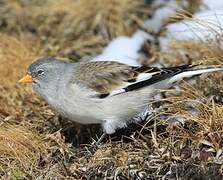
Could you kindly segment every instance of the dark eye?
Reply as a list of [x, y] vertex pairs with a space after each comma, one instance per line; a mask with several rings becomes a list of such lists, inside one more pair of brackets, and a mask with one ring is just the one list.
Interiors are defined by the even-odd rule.
[[39, 70], [37, 71], [38, 75], [43, 75], [44, 73], [44, 71], [43, 70]]

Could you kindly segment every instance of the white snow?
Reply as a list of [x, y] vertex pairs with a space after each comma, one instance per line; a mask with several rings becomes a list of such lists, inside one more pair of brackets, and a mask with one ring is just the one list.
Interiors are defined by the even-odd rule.
[[222, 30], [223, 26], [223, 11], [217, 10], [219, 11], [213, 11], [210, 10], [201, 12], [195, 14], [193, 20], [186, 20], [176, 23], [171, 24], [166, 27], [167, 29], [166, 36], [160, 38], [159, 40], [161, 49], [164, 51], [168, 49], [168, 44], [173, 40], [187, 40], [204, 41], [212, 39], [223, 32]]
[[189, 40], [187, 39], [205, 40], [214, 36], [222, 32], [223, 16], [223, 11], [213, 11], [209, 10], [202, 12], [196, 13], [192, 21], [183, 21], [178, 23], [172, 24], [167, 27], [170, 36], [171, 35], [175, 38], [179, 40]]
[[215, 10], [223, 10], [223, 0], [203, 0], [203, 5], [202, 9]]
[[175, 13], [174, 9], [168, 7], [164, 7], [159, 9], [154, 13], [154, 16], [150, 19], [145, 22], [145, 26], [152, 30], [153, 32], [158, 33], [161, 28], [165, 19], [169, 17], [169, 16], [174, 14]]
[[[223, 0], [203, 0], [202, 4], [199, 11], [192, 16], [194, 17], [190, 20], [185, 20], [175, 23], [170, 24], [166, 26], [166, 32], [165, 36], [159, 38], [159, 40], [161, 51], [167, 51], [168, 47], [172, 40], [185, 40], [202, 41], [206, 41], [214, 38], [218, 35], [222, 33], [223, 23]], [[159, 8], [155, 13], [154, 17], [146, 22], [146, 24], [152, 26], [157, 32], [162, 26], [162, 22], [170, 15], [180, 9], [179, 5], [173, 0], [167, 1], [159, 0], [154, 3], [155, 6], [159, 6], [166, 3], [164, 7]]]
[[92, 61], [105, 61], [103, 60], [115, 61], [123, 63], [134, 66], [138, 66], [139, 64], [138, 60], [140, 56], [139, 51], [144, 42], [149, 39], [149, 40], [153, 40], [152, 36], [142, 31], [136, 31], [138, 32], [134, 33], [132, 37], [122, 36], [118, 37], [110, 42], [108, 46], [103, 50], [102, 54], [98, 55], [99, 56], [94, 57]]
[[[157, 0], [156, 2], [155, 0], [152, 6], [153, 8], [157, 8], [155, 11], [152, 17], [146, 21], [145, 22], [145, 26], [152, 30], [152, 31], [156, 33], [159, 32], [165, 20], [172, 15], [173, 15], [177, 12], [176, 11], [180, 9], [180, 7], [177, 3], [176, 0], [166, 1], [161, 0]], [[161, 7], [158, 6], [163, 6]], [[156, 7], [160, 7], [158, 8]]]

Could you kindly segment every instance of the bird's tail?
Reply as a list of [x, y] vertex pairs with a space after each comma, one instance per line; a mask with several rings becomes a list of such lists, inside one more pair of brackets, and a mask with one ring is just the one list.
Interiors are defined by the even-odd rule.
[[189, 68], [188, 70], [175, 75], [168, 79], [167, 78], [167, 83], [171, 85], [172, 84], [175, 82], [176, 82], [184, 78], [189, 78], [194, 76], [199, 75], [206, 73], [216, 72], [219, 71], [223, 71], [223, 67], [218, 68], [214, 67], [205, 67], [207, 68], [197, 69], [193, 69], [195, 70], [191, 69], [191, 71]]
[[[132, 83], [132, 84], [124, 88], [125, 92], [132, 91], [144, 88], [151, 87], [160, 89], [167, 88], [171, 87], [173, 83], [178, 81], [184, 78], [189, 78], [194, 76], [199, 75], [206, 73], [214, 72], [219, 71], [223, 71], [223, 67], [204, 67], [199, 69], [195, 68], [198, 66], [194, 65], [187, 64], [187, 65], [178, 66], [174, 67], [170, 67], [166, 68], [154, 69], [158, 71], [156, 72], [146, 79]], [[136, 70], [139, 71], [146, 69], [143, 67], [141, 67]]]

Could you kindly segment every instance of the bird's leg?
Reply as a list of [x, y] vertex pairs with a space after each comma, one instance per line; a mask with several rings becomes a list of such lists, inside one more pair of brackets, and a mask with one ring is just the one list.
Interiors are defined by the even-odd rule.
[[[107, 121], [109, 120], [106, 121], [106, 122], [102, 124], [104, 132], [103, 133], [100, 138], [96, 141], [96, 140], [93, 141], [92, 146], [92, 147], [96, 148], [104, 139], [107, 135], [107, 134], [111, 134], [115, 133], [116, 127], [116, 122], [118, 121], [112, 120]], [[119, 123], [120, 128], [121, 126], [125, 126], [127, 124], [122, 124], [120, 125]]]
[[104, 132], [103, 133], [98, 140], [94, 140], [94, 141], [91, 145], [96, 147], [103, 141], [107, 134]]
[[90, 147], [88, 149], [86, 146], [86, 148], [88, 151], [89, 152], [92, 154], [94, 154], [96, 151], [101, 142], [103, 141], [107, 134], [104, 132], [103, 133], [98, 140], [96, 140], [92, 138], [93, 140], [93, 141]]
[[92, 138], [93, 140], [93, 141], [89, 149], [87, 148], [90, 153], [91, 151], [91, 154], [94, 154], [96, 151], [98, 147], [103, 140], [106, 136], [107, 135], [104, 131], [103, 133], [98, 140], [96, 140]]
[[99, 139], [98, 138], [97, 145], [98, 145], [103, 141], [107, 134], [104, 132], [103, 133]]
[[103, 133], [100, 137], [100, 138], [96, 140], [94, 139], [93, 138], [93, 143], [91, 145], [95, 150], [101, 143], [105, 138], [107, 135], [104, 131]]

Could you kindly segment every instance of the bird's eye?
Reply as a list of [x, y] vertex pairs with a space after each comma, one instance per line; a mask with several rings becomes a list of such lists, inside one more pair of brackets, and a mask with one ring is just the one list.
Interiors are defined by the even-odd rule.
[[43, 75], [44, 73], [44, 71], [43, 70], [39, 70], [37, 71], [38, 75]]

